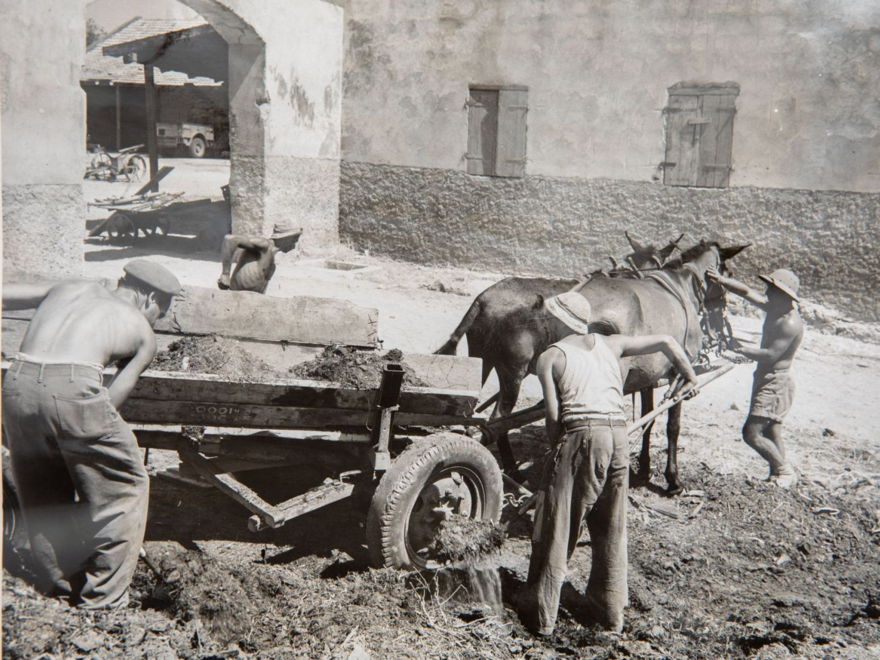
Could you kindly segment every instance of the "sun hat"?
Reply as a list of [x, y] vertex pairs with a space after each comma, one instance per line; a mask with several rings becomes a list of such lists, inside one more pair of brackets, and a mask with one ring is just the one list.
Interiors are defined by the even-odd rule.
[[293, 249], [297, 244], [303, 233], [303, 228], [293, 229], [275, 225], [274, 232], [270, 238], [279, 250], [286, 253]]
[[178, 280], [168, 269], [161, 265], [145, 259], [136, 259], [127, 263], [123, 268], [124, 272], [129, 276], [137, 280], [162, 293], [172, 296], [177, 295], [181, 290], [181, 286]]
[[578, 293], [569, 291], [545, 300], [545, 309], [578, 334], [588, 334], [591, 314], [591, 307], [586, 298]]
[[777, 288], [790, 297], [795, 301], [800, 301], [797, 293], [799, 286], [799, 279], [792, 271], [785, 269], [777, 269], [769, 275], [757, 275], [760, 279]]

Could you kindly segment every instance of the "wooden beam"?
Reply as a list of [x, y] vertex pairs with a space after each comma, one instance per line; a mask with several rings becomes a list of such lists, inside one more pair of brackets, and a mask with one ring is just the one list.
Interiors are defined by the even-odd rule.
[[116, 149], [118, 152], [121, 148], [121, 88], [118, 84], [114, 86], [115, 92], [115, 131]]
[[[158, 149], [156, 132], [157, 114], [157, 97], [154, 76], [154, 65], [145, 62], [144, 67], [145, 91], [146, 133], [146, 140], [150, 169], [150, 177], [153, 182], [158, 172]], [[159, 188], [157, 180], [150, 187], [151, 192], [158, 192]]]
[[336, 481], [320, 485], [304, 493], [279, 504], [274, 507], [276, 511], [280, 512], [280, 522], [272, 523], [264, 517], [259, 515], [252, 516], [248, 522], [249, 530], [255, 532], [260, 531], [267, 526], [278, 527], [290, 520], [348, 497], [352, 494], [355, 488], [354, 484], [340, 481]]
[[186, 287], [183, 296], [176, 298], [170, 312], [155, 324], [156, 331], [183, 334], [207, 335], [214, 334], [241, 339], [264, 340], [319, 345], [341, 344], [351, 346], [375, 348], [378, 340], [378, 310], [359, 306], [344, 300], [302, 296], [282, 298], [245, 291], [226, 291], [201, 287]]
[[184, 448], [179, 451], [179, 456], [202, 476], [210, 481], [219, 489], [237, 501], [250, 511], [260, 516], [268, 525], [273, 527], [280, 526], [284, 521], [283, 513], [275, 507], [261, 498], [256, 492], [246, 486], [230, 475], [222, 472], [222, 468], [212, 463], [194, 451]]
[[[213, 375], [172, 372], [145, 371], [130, 396], [130, 400], [168, 402], [191, 401], [218, 407], [250, 404], [359, 410], [364, 411], [374, 410], [377, 402], [377, 389], [358, 389], [324, 381], [289, 379], [259, 382], [239, 382]], [[470, 390], [418, 387], [402, 390], [400, 404], [400, 411], [441, 415], [471, 415], [478, 393], [478, 387]], [[154, 420], [158, 424], [164, 420]]]

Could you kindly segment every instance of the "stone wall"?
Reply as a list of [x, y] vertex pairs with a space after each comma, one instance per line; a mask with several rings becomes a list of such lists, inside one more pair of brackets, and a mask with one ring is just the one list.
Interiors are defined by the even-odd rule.
[[507, 179], [471, 176], [452, 170], [395, 167], [343, 161], [340, 198], [340, 236], [353, 247], [405, 260], [502, 272], [576, 276], [608, 264], [607, 255], [622, 255], [629, 250], [622, 231], [627, 228], [640, 239], [660, 245], [685, 232], [685, 245], [702, 238], [717, 239], [726, 244], [754, 243], [734, 261], [735, 275], [757, 285], [756, 274], [786, 265], [800, 274], [804, 296], [841, 310], [860, 320], [880, 320], [880, 298], [876, 293], [880, 272], [876, 251], [880, 241], [880, 194], [829, 192], [748, 187], [721, 189], [680, 188], [632, 181], [538, 177]]

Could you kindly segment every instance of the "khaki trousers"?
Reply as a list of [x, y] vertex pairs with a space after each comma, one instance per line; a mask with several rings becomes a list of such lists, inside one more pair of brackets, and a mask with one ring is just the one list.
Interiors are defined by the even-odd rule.
[[538, 497], [528, 581], [537, 616], [537, 632], [550, 635], [555, 627], [562, 586], [567, 576], [569, 560], [581, 535], [582, 523], [586, 519], [592, 546], [592, 564], [586, 595], [591, 615], [607, 629], [620, 630], [623, 624], [623, 610], [627, 601], [627, 546], [626, 513], [629, 465], [627, 437], [624, 420], [591, 420], [572, 423], [545, 465], [543, 486]]
[[145, 531], [149, 482], [135, 437], [111, 403], [108, 391], [102, 385], [101, 370], [93, 366], [74, 364], [51, 364], [14, 360], [3, 382], [3, 430], [10, 450], [12, 473], [38, 574], [38, 587], [45, 591], [80, 599], [83, 608], [122, 607], [127, 601], [127, 591], [136, 566]]

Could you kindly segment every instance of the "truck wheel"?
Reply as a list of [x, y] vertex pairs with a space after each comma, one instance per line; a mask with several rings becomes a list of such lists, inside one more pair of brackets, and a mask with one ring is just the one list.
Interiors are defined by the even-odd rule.
[[371, 559], [375, 566], [424, 569], [437, 565], [431, 558], [431, 546], [440, 524], [450, 513], [498, 522], [503, 502], [503, 490], [501, 472], [493, 455], [484, 447], [469, 437], [450, 434], [432, 437], [425, 441], [415, 443], [402, 452], [382, 478], [373, 496], [367, 518], [366, 533]]
[[202, 158], [206, 155], [207, 147], [205, 139], [202, 136], [198, 135], [192, 138], [189, 145], [189, 151], [191, 156], [195, 158]]

